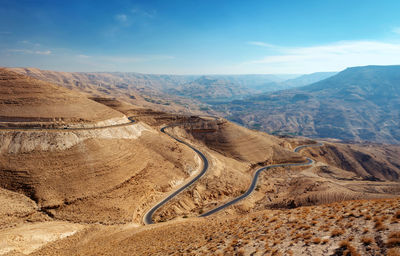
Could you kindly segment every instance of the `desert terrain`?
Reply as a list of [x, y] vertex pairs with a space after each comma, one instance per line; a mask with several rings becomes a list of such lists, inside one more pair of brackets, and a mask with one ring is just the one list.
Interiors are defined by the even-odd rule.
[[[351, 144], [330, 140], [314, 140], [302, 137], [275, 136], [259, 131], [247, 129], [220, 117], [204, 115], [174, 113], [135, 105], [130, 101], [88, 91], [84, 93], [10, 71], [0, 69], [0, 124], [0, 255], [159, 255], [172, 254], [205, 255], [209, 254], [234, 255], [399, 255], [400, 146], [373, 143]], [[259, 169], [276, 163], [283, 166], [262, 171], [252, 192], [246, 198], [207, 217], [199, 216], [244, 194]], [[193, 180], [203, 168], [206, 172], [190, 186], [157, 209], [151, 217], [155, 224], [145, 225], [143, 218], [156, 204]], [[295, 152], [295, 148], [302, 145], [318, 145], [314, 147], [307, 147]], [[297, 167], [287, 165], [307, 163], [307, 157], [314, 161]]]

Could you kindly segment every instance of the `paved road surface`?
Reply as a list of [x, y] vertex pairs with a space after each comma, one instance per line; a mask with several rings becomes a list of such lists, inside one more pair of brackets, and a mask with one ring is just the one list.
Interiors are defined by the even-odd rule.
[[[151, 208], [144, 216], [143, 220], [146, 225], [149, 224], [153, 224], [152, 217], [155, 212], [162, 206], [177, 195], [193, 184], [207, 172], [209, 164], [207, 159], [204, 154], [194, 147], [187, 143], [181, 140], [166, 132], [165, 129], [172, 126], [166, 126], [161, 129], [161, 133], [162, 132], [168, 135], [177, 141], [186, 145], [196, 152], [199, 156], [201, 159], [203, 163], [203, 167], [200, 173], [190, 181], [175, 191]], [[171, 125], [174, 126], [176, 125]]]
[[[224, 204], [205, 213], [199, 216], [201, 217], [205, 217], [211, 215], [224, 209], [236, 203], [249, 196], [255, 189], [257, 182], [259, 176], [261, 172], [269, 169], [279, 167], [300, 166], [308, 166], [313, 164], [315, 162], [311, 159], [307, 157], [307, 162], [301, 163], [297, 163], [277, 164], [271, 165], [260, 168], [255, 172], [252, 182], [250, 186], [246, 192], [238, 197]], [[298, 152], [302, 149], [308, 147], [318, 147], [323, 145], [322, 143], [318, 143], [318, 144], [307, 145], [303, 145], [295, 148], [293, 152]]]
[[[177, 141], [186, 145], [196, 152], [199, 156], [203, 163], [203, 167], [200, 173], [187, 183], [172, 193], [154, 206], [145, 214], [143, 219], [145, 224], [153, 224], [152, 217], [155, 212], [162, 206], [194, 183], [206, 173], [208, 169], [209, 164], [207, 159], [204, 154], [197, 149], [191, 145], [181, 140], [166, 132], [165, 129], [176, 125], [172, 125], [170, 126], [164, 126], [160, 131], [168, 135]], [[246, 192], [240, 196], [210, 211], [199, 216], [201, 217], [205, 217], [220, 211], [232, 205], [249, 196], [254, 190], [256, 186], [258, 178], [261, 172], [269, 169], [278, 167], [299, 166], [308, 166], [314, 163], [313, 159], [307, 158], [307, 162], [302, 163], [298, 163], [278, 164], [266, 166], [261, 168], [256, 171], [251, 184]], [[121, 127], [130, 125], [136, 121], [132, 117], [128, 117], [130, 122], [122, 124], [112, 125], [97, 127], [91, 127], [81, 128], [77, 127], [53, 128], [29, 127], [0, 127], [0, 130], [19, 130], [26, 131], [33, 130], [37, 131], [46, 130], [56, 131], [77, 130], [90, 130], [110, 128], [117, 127]], [[317, 143], [319, 144], [307, 145], [303, 145], [295, 148], [294, 152], [298, 152], [302, 149], [308, 147], [318, 147], [323, 145], [323, 143]], [[217, 117], [209, 116], [213, 118]]]

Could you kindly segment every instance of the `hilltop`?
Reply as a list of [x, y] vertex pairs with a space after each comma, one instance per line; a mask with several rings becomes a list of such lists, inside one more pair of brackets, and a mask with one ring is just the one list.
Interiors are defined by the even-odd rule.
[[30, 124], [37, 123], [56, 126], [64, 124], [95, 125], [100, 122], [105, 123], [122, 123], [128, 121], [125, 116], [121, 113], [89, 99], [83, 95], [46, 82], [12, 72], [5, 69], [0, 69], [0, 121], [3, 123], [9, 122]]

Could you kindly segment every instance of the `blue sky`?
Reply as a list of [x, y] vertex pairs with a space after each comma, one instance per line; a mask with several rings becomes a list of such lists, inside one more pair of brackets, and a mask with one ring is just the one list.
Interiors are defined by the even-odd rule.
[[400, 0], [297, 0], [266, 0], [262, 1], [210, 0], [119, 1], [59, 0], [38, 1], [18, 0], [0, 0], [0, 66], [26, 66], [52, 70], [69, 71], [114, 71], [177, 74], [234, 74], [309, 73], [321, 71], [337, 71], [350, 66], [400, 64]]

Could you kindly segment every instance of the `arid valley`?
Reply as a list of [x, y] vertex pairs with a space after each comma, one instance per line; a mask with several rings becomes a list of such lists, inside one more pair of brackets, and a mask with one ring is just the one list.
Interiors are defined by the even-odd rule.
[[[392, 249], [386, 242], [399, 229], [400, 147], [378, 144], [345, 144], [331, 140], [314, 140], [298, 137], [278, 137], [244, 128], [219, 117], [170, 114], [110, 98], [92, 97], [92, 101], [81, 93], [72, 91], [59, 86], [2, 69], [1, 82], [2, 125], [1, 130], [1, 198], [3, 207], [1, 221], [2, 253], [14, 254], [63, 255], [75, 254], [96, 255], [101, 253], [113, 255], [128, 254], [135, 249], [135, 254], [174, 253], [203, 254], [210, 250], [221, 254], [308, 253], [334, 253], [343, 241], [350, 243], [342, 250], [356, 250], [374, 254], [383, 254]], [[249, 196], [234, 204], [206, 217], [199, 216], [243, 194], [248, 188], [257, 169], [274, 164], [282, 165], [261, 172], [256, 187]], [[206, 156], [208, 168], [198, 180], [157, 209], [150, 218], [155, 224], [145, 225], [144, 216], [154, 205], [198, 176], [205, 163], [200, 154]], [[284, 166], [289, 164], [306, 162], [306, 156], [316, 161], [306, 166]], [[371, 238], [372, 242], [366, 245], [360, 238]], [[296, 152], [295, 146], [312, 145]], [[147, 242], [145, 236], [162, 236]], [[175, 239], [163, 242], [165, 236]], [[189, 240], [188, 233], [192, 236], [194, 243]], [[338, 229], [343, 233], [333, 235]], [[165, 126], [164, 133], [159, 130]]]
[[[0, 255], [9, 256], [35, 255], [361, 255], [400, 255], [400, 66], [390, 61], [400, 54], [400, 46], [393, 41], [382, 43], [374, 41], [339, 41], [330, 45], [303, 47], [280, 46], [259, 41], [247, 41], [240, 49], [253, 56], [248, 47], [260, 47], [264, 55], [273, 50], [277, 52], [260, 60], [229, 63], [224, 51], [235, 45], [234, 35], [246, 24], [246, 32], [251, 30], [241, 13], [253, 14], [266, 24], [264, 13], [274, 7], [282, 13], [280, 4], [254, 3], [249, 7], [233, 1], [228, 7], [215, 4], [219, 12], [209, 14], [216, 23], [209, 27], [200, 15], [210, 8], [211, 3], [181, 4], [117, 2], [112, 4], [101, 1], [93, 12], [93, 2], [71, 1], [71, 6], [43, 1], [6, 1], [0, 10], [4, 24], [11, 24], [12, 32], [0, 26], [0, 203]], [[171, 28], [189, 46], [195, 38], [197, 48], [181, 45], [178, 51], [188, 54], [185, 59], [158, 54], [147, 54], [148, 50], [175, 49], [165, 28]], [[233, 41], [208, 56], [213, 62], [203, 62], [201, 51], [229, 35]], [[105, 30], [96, 35], [100, 15], [115, 12]], [[35, 21], [46, 29], [36, 32], [42, 43], [32, 43], [35, 34], [24, 28], [39, 26], [28, 22]], [[189, 32], [197, 29], [203, 33], [220, 32], [208, 41]], [[13, 39], [17, 27], [32, 36], [29, 40]], [[51, 42], [50, 38], [59, 38], [58, 47], [48, 51], [41, 47]], [[97, 36], [105, 40], [86, 46], [86, 37]], [[108, 56], [108, 50], [125, 49], [119, 56]], [[73, 42], [62, 37], [70, 32], [78, 33]], [[92, 51], [92, 55], [79, 54], [75, 44], [81, 44], [81, 50]], [[128, 56], [129, 49], [135, 47], [144, 54]], [[60, 19], [70, 9], [72, 19]], [[127, 49], [121, 42], [125, 39], [132, 43]], [[159, 46], [155, 34], [164, 36]], [[134, 35], [121, 33], [130, 29]], [[21, 25], [13, 15], [25, 22]], [[200, 62], [191, 62], [189, 55]], [[229, 20], [226, 24], [219, 15]], [[323, 22], [327, 16], [318, 16]], [[192, 56], [196, 50], [200, 55]]]

